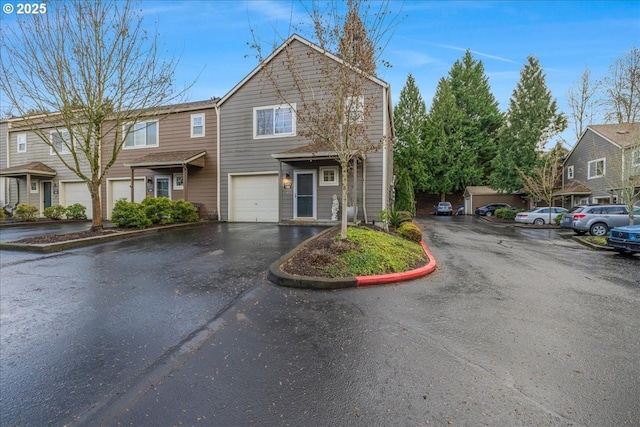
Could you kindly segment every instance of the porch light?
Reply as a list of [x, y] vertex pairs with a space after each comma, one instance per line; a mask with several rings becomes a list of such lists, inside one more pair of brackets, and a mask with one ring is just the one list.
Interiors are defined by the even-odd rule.
[[292, 182], [291, 180], [291, 176], [289, 172], [287, 172], [284, 174], [283, 181], [283, 187], [286, 189], [290, 189], [291, 187]]

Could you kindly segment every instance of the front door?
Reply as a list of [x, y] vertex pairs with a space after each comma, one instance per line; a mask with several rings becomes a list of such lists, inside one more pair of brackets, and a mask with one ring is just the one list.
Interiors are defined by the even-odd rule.
[[171, 181], [171, 177], [167, 176], [155, 176], [155, 197], [164, 197], [171, 198], [171, 192], [170, 187]]
[[42, 182], [43, 204], [43, 209], [45, 209], [51, 206], [52, 206], [52, 183], [49, 181], [44, 181], [46, 182]]
[[316, 171], [294, 171], [294, 218], [316, 218]]

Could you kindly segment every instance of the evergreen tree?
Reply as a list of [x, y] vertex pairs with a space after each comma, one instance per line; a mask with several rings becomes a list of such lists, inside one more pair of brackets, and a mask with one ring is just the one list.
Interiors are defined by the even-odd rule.
[[530, 55], [520, 74], [520, 79], [512, 95], [506, 116], [506, 120], [498, 135], [498, 152], [492, 163], [494, 169], [490, 179], [490, 185], [495, 189], [506, 192], [511, 192], [521, 189], [523, 185], [521, 180], [519, 171], [528, 175], [538, 160], [540, 153], [552, 137], [565, 130], [568, 126], [566, 116], [558, 110], [556, 101], [547, 87], [544, 74], [537, 58]]
[[491, 162], [497, 151], [497, 134], [503, 122], [503, 116], [499, 109], [499, 105], [491, 91], [487, 76], [485, 74], [483, 63], [474, 59], [468, 49], [463, 58], [455, 62], [449, 73], [449, 81], [457, 106], [464, 114], [461, 126], [462, 141], [478, 154], [477, 162], [482, 167], [481, 176], [470, 176], [471, 185], [485, 184], [492, 171]]
[[424, 160], [425, 156], [422, 133], [427, 116], [425, 103], [422, 98], [413, 76], [409, 74], [405, 85], [400, 92], [399, 101], [394, 110], [394, 125], [396, 133], [396, 141], [394, 145], [394, 163], [397, 171], [406, 170], [413, 184], [414, 189], [423, 191], [427, 189], [428, 174]]
[[426, 163], [430, 177], [427, 187], [427, 191], [439, 194], [443, 201], [446, 194], [463, 189], [481, 176], [482, 169], [477, 160], [478, 156], [473, 147], [465, 143], [463, 128], [465, 117], [464, 113], [458, 108], [450, 85], [447, 79], [441, 77], [425, 125], [425, 143], [423, 147], [429, 154]]

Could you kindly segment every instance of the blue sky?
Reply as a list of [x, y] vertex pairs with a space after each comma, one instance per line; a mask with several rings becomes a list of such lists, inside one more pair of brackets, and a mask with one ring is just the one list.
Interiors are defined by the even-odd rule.
[[[392, 68], [379, 70], [379, 77], [390, 83], [395, 104], [409, 72], [413, 74], [424, 100], [429, 108], [439, 79], [447, 74], [454, 62], [470, 48], [475, 59], [482, 61], [494, 95], [503, 111], [507, 109], [510, 97], [519, 79], [519, 74], [528, 55], [536, 55], [544, 69], [548, 85], [563, 111], [567, 111], [566, 92], [581, 76], [586, 66], [590, 68], [593, 78], [599, 79], [605, 76], [614, 60], [629, 52], [633, 46], [640, 47], [640, 1], [408, 1], [391, 1], [391, 10], [403, 16], [382, 56], [391, 63]], [[298, 0], [200, 1], [144, 1], [140, 3], [147, 25], [158, 32], [167, 54], [181, 56], [177, 76], [179, 85], [196, 80], [190, 92], [190, 101], [224, 95], [257, 65], [255, 53], [249, 45], [252, 41], [251, 28], [263, 41], [278, 42], [290, 34], [291, 22], [305, 21], [306, 14]], [[573, 139], [572, 132], [564, 133], [565, 138]]]

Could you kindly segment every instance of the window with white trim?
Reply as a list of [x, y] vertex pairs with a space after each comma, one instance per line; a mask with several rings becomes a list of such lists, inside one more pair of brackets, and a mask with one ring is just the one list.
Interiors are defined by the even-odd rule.
[[349, 97], [346, 99], [347, 105], [345, 106], [345, 110], [349, 109], [348, 110], [349, 118], [349, 124], [359, 124], [363, 123], [364, 117], [364, 96], [359, 96], [357, 97]]
[[567, 179], [573, 179], [574, 177], [574, 166], [572, 165], [567, 167]]
[[173, 189], [176, 190], [183, 190], [184, 188], [184, 177], [183, 173], [174, 173], [173, 176]]
[[631, 165], [634, 166], [640, 166], [640, 149], [636, 149], [638, 150], [633, 150], [631, 153]]
[[70, 135], [68, 131], [64, 130], [55, 130], [50, 132], [50, 141], [52, 145], [50, 148], [50, 154], [54, 155], [56, 150], [60, 154], [65, 154], [70, 152], [70, 148], [72, 143]]
[[320, 175], [320, 179], [319, 186], [338, 186], [338, 167], [333, 166], [331, 167], [319, 167]]
[[588, 179], [600, 178], [604, 176], [606, 172], [606, 158], [601, 158], [594, 160], [588, 162]]
[[25, 153], [27, 150], [27, 135], [25, 134], [17, 134], [17, 152], [20, 153]]
[[288, 136], [292, 136], [296, 134], [296, 127], [295, 104], [291, 106], [285, 105], [258, 107], [253, 109], [254, 133], [254, 139], [261, 138]]
[[36, 180], [31, 180], [30, 185], [30, 193], [38, 193], [39, 191], [38, 181]]
[[126, 132], [129, 127], [130, 131], [125, 140], [123, 148], [128, 149], [136, 148], [157, 147], [159, 146], [158, 123], [157, 121], [148, 121], [144, 122], [140, 122], [133, 124], [129, 123], [124, 125], [123, 132]]
[[205, 116], [204, 112], [199, 114], [191, 114], [191, 138], [200, 137], [205, 137]]

